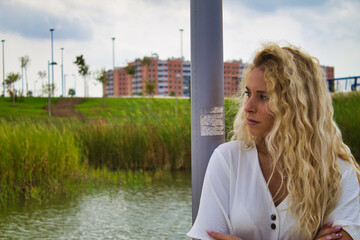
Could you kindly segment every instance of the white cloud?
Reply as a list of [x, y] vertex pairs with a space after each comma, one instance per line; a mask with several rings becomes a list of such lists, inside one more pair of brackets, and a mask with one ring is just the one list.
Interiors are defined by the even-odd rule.
[[330, 0], [316, 6], [305, 5], [298, 7], [278, 6], [270, 12], [259, 9], [236, 5], [237, 4], [226, 6], [226, 1], [224, 1], [224, 38], [225, 42], [224, 49], [225, 59], [236, 58], [238, 54], [245, 60], [250, 60], [254, 52], [260, 45], [261, 41], [279, 41], [284, 40], [300, 48], [319, 59], [322, 64], [331, 66], [335, 66], [335, 71], [336, 77], [342, 77], [352, 75], [360, 75], [359, 61], [360, 51], [360, 29], [357, 23], [360, 22], [360, 16], [358, 13], [360, 9], [360, 2], [350, 0], [340, 1]]
[[253, 54], [259, 47], [261, 43], [270, 41], [273, 42], [286, 41], [296, 45], [302, 40], [301, 32], [303, 27], [297, 21], [290, 17], [281, 13], [280, 13], [275, 16], [268, 14], [260, 14], [244, 8], [239, 11], [233, 11], [233, 9], [225, 9], [224, 14], [224, 51], [225, 59], [236, 58], [242, 58], [246, 61], [250, 61]]

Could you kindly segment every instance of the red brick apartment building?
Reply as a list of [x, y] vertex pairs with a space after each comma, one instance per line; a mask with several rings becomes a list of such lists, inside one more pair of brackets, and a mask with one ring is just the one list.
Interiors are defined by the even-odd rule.
[[107, 96], [123, 96], [146, 95], [146, 87], [147, 83], [155, 83], [154, 95], [165, 96], [190, 96], [190, 62], [177, 59], [160, 60], [157, 58], [147, 58], [141, 59], [137, 59], [133, 62], [129, 63], [127, 67], [121, 68], [115, 68], [115, 71], [109, 69], [106, 73], [108, 79], [107, 83], [103, 85], [103, 94], [107, 94]]
[[334, 67], [328, 66], [321, 66], [325, 72], [326, 76], [326, 79], [331, 79], [335, 78], [334, 69]]
[[224, 62], [224, 96], [231, 96], [235, 94], [236, 94], [237, 90], [238, 90], [240, 81], [243, 73], [247, 65], [242, 63], [242, 61], [233, 61], [231, 62]]
[[[155, 84], [154, 95], [163, 96], [181, 96], [190, 97], [190, 73], [191, 65], [189, 61], [185, 61], [181, 59], [176, 59], [160, 60], [156, 57], [145, 57], [142, 60], [137, 58], [134, 62], [128, 63], [128, 66], [121, 68], [115, 68], [115, 75], [113, 70], [108, 70], [106, 74], [108, 78], [108, 82], [103, 85], [103, 93], [109, 96], [127, 96], [146, 95], [146, 86], [148, 82]], [[247, 65], [241, 61], [234, 60], [232, 61], [224, 62], [224, 94], [227, 98], [233, 95], [237, 92], [244, 71]], [[334, 67], [322, 66], [326, 74], [327, 79], [334, 78]]]

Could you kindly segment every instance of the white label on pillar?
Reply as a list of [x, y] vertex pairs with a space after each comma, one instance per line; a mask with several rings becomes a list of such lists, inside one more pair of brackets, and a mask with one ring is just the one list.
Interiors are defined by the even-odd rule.
[[200, 116], [200, 120], [201, 136], [212, 136], [223, 135], [224, 133], [224, 118], [223, 107], [215, 107], [213, 108], [209, 110], [211, 111], [207, 111], [207, 113]]

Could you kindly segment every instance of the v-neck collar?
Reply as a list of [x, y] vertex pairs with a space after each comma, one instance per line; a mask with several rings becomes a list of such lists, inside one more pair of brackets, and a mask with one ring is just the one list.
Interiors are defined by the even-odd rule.
[[262, 171], [261, 169], [260, 162], [256, 145], [254, 143], [254, 152], [256, 159], [256, 168], [259, 175], [261, 179], [261, 181], [266, 192], [266, 196], [269, 202], [271, 202], [273, 208], [275, 208], [279, 211], [282, 211], [287, 209], [287, 203], [288, 195], [276, 206], [273, 199], [272, 195], [269, 189], [266, 181]]

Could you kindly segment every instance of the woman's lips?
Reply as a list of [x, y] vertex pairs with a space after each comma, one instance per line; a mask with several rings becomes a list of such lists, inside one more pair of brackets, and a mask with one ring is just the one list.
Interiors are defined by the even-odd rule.
[[249, 125], [256, 125], [260, 123], [252, 119], [247, 119], [248, 126]]

